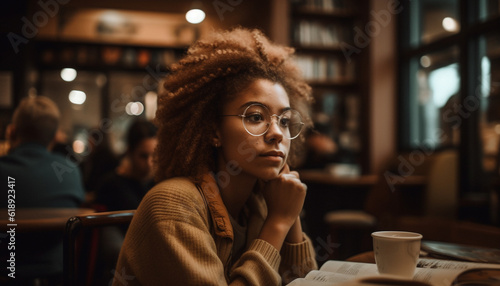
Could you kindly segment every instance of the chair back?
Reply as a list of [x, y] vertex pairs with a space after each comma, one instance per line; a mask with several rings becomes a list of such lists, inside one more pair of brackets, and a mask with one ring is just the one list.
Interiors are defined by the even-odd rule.
[[[81, 273], [85, 271], [92, 271], [92, 265], [96, 255], [98, 246], [98, 239], [95, 234], [102, 228], [112, 226], [123, 226], [127, 227], [130, 223], [136, 210], [127, 210], [125, 211], [113, 211], [73, 216], [67, 222], [64, 237], [64, 285], [87, 285], [92, 284], [89, 273]], [[90, 239], [86, 238], [82, 239], [82, 235], [90, 233], [91, 233]], [[87, 251], [83, 259], [82, 252]]]

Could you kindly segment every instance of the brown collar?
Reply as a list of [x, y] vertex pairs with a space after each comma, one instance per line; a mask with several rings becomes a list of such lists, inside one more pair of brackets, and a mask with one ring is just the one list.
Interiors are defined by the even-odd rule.
[[221, 197], [219, 188], [214, 177], [210, 174], [205, 174], [202, 179], [201, 190], [206, 199], [211, 215], [214, 227], [215, 233], [217, 236], [230, 238], [233, 239], [233, 231], [228, 212]]

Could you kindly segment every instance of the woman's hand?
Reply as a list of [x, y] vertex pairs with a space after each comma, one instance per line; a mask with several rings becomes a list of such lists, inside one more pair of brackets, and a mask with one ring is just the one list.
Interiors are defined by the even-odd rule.
[[277, 178], [264, 183], [262, 191], [268, 207], [268, 219], [272, 219], [291, 227], [291, 226], [299, 215], [302, 209], [306, 194], [307, 187], [299, 180], [299, 174], [295, 171], [290, 171], [288, 165], [285, 165], [279, 176]]
[[[298, 242], [298, 235], [302, 240], [302, 231], [300, 225], [299, 215], [302, 209], [306, 194], [307, 186], [300, 181], [298, 173], [289, 169], [288, 165], [285, 165], [279, 176], [275, 179], [262, 183], [262, 190], [268, 209], [268, 215], [261, 231], [261, 238], [272, 244], [279, 250], [285, 238], [293, 238], [291, 242]], [[293, 234], [287, 236], [293, 224]]]

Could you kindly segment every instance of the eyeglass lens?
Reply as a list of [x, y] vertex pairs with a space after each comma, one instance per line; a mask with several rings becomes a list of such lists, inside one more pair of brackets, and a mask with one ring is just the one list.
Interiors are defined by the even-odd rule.
[[[246, 130], [251, 134], [255, 136], [259, 136], [265, 134], [268, 130], [272, 122], [271, 115], [270, 111], [265, 106], [259, 105], [250, 105], [245, 111], [243, 121]], [[289, 139], [292, 139], [298, 136], [301, 131], [303, 125], [300, 113], [294, 110], [287, 110], [278, 116], [274, 114], [272, 117], [276, 117], [278, 126], [279, 126], [284, 136]]]

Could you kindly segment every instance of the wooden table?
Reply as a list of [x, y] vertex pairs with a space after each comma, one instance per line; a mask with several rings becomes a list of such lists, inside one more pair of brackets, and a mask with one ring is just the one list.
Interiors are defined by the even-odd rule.
[[353, 262], [372, 263], [375, 263], [374, 252], [372, 251], [367, 251], [351, 257], [345, 260]]
[[84, 208], [27, 208], [25, 209], [16, 209], [15, 212], [14, 221], [10, 221], [8, 211], [7, 209], [0, 209], [0, 231], [4, 232], [9, 229], [15, 227], [16, 232], [28, 232], [51, 231], [64, 231], [67, 220], [73, 216], [96, 212], [92, 209]]

